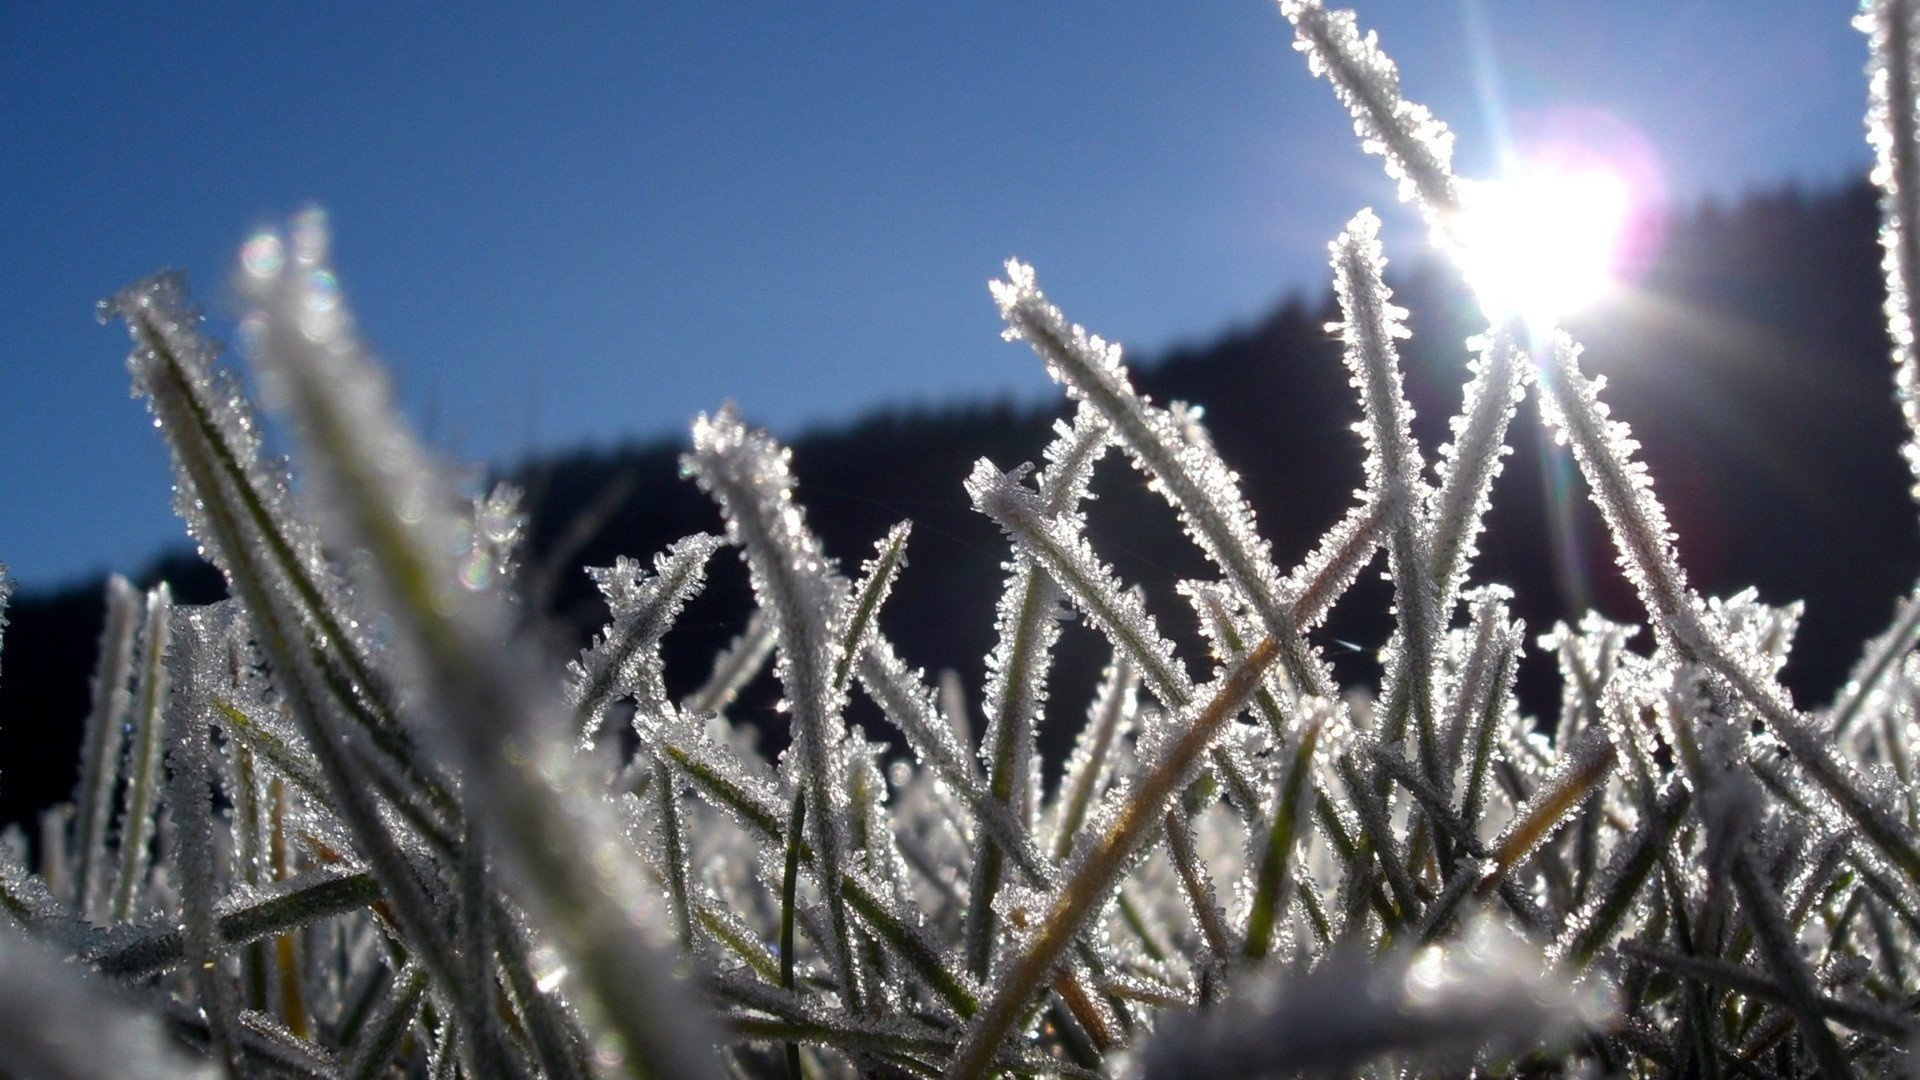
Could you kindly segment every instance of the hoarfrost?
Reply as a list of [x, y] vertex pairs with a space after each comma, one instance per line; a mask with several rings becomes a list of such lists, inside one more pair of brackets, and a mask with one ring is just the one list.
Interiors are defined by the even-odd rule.
[[1355, 133], [1366, 152], [1383, 156], [1389, 177], [1398, 182], [1401, 201], [1418, 203], [1441, 246], [1450, 239], [1450, 218], [1459, 204], [1458, 185], [1451, 171], [1453, 133], [1425, 107], [1403, 99], [1397, 67], [1380, 48], [1375, 32], [1360, 33], [1353, 11], [1325, 9], [1317, 0], [1280, 0], [1280, 12], [1292, 23], [1296, 35], [1295, 48], [1306, 55], [1310, 73], [1327, 78], [1353, 119]]
[[1895, 396], [1910, 433], [1900, 449], [1914, 477], [1913, 497], [1920, 501], [1920, 362], [1915, 356], [1914, 293], [1920, 286], [1920, 142], [1920, 116], [1916, 116], [1915, 10], [1910, 0], [1866, 0], [1853, 25], [1869, 36], [1867, 139], [1876, 156], [1871, 178], [1880, 190], [1881, 239], [1886, 287], [1885, 315], [1895, 371]]
[[651, 705], [665, 702], [658, 644], [691, 597], [704, 585], [704, 566], [722, 543], [719, 537], [698, 533], [682, 539], [655, 558], [651, 576], [633, 561], [622, 557], [612, 567], [587, 569], [610, 609], [611, 620], [595, 641], [570, 667], [568, 694], [582, 728], [582, 738], [590, 740], [604, 719], [607, 709], [621, 697], [642, 697]]
[[[0, 860], [0, 1046], [36, 1076], [127, 1072], [202, 1076], [199, 1062], [170, 1067], [163, 1037], [211, 1047], [234, 1074], [494, 1076], [568, 1080], [625, 1072], [672, 1080], [716, 1076], [720, 1017], [734, 1076], [778, 1075], [778, 1045], [807, 1075], [1096, 1076], [1605, 1068], [1628, 1076], [1897, 1068], [1910, 1030], [1892, 1007], [1915, 994], [1914, 743], [1920, 706], [1920, 604], [1906, 600], [1825, 713], [1802, 715], [1779, 684], [1800, 609], [1694, 595], [1631, 433], [1610, 415], [1571, 338], [1502, 325], [1473, 341], [1462, 405], [1431, 475], [1413, 438], [1395, 345], [1404, 321], [1383, 281], [1377, 220], [1363, 212], [1332, 247], [1347, 355], [1364, 414], [1367, 489], [1284, 578], [1196, 403], [1148, 401], [1110, 344], [1067, 322], [1018, 262], [992, 287], [1010, 336], [1030, 343], [1075, 405], [1033, 469], [976, 464], [965, 491], [1013, 541], [975, 752], [965, 691], [948, 672], [937, 691], [881, 633], [879, 614], [905, 564], [906, 522], [892, 528], [850, 583], [807, 525], [785, 448], [726, 408], [697, 422], [684, 471], [715, 499], [750, 572], [756, 612], [698, 691], [669, 702], [658, 651], [723, 540], [689, 536], [655, 559], [594, 570], [611, 615], [604, 632], [567, 672], [528, 641], [559, 556], [535, 570], [531, 604], [513, 596], [523, 518], [510, 488], [475, 497], [403, 425], [340, 297], [317, 213], [255, 236], [242, 255], [245, 342], [301, 450], [300, 496], [171, 276], [139, 283], [102, 307], [129, 323], [132, 374], [173, 454], [180, 510], [236, 599], [176, 614], [167, 593], [113, 582], [75, 804], [42, 814], [35, 873], [15, 829]], [[1501, 586], [1469, 587], [1469, 572], [1514, 413], [1531, 377], [1554, 433], [1571, 445], [1654, 628], [1652, 650], [1634, 652], [1636, 629], [1591, 617], [1542, 637], [1562, 676], [1558, 717], [1523, 716], [1514, 689], [1526, 633]], [[1348, 13], [1282, 0], [1301, 47], [1446, 246], [1457, 190], [1447, 129], [1401, 95], [1397, 70]], [[1214, 667], [1209, 679], [1091, 543], [1084, 504], [1096, 464], [1115, 446], [1127, 454], [1219, 574], [1183, 584]], [[1869, 0], [1874, 112], [1899, 404], [1915, 425], [1914, 13], [1907, 0]], [[1382, 546], [1399, 616], [1384, 687], [1340, 687], [1309, 636]], [[1103, 638], [1112, 660], [1054, 785], [1034, 748], [1066, 607]], [[793, 744], [776, 766], [731, 702], [774, 655]], [[905, 737], [911, 761], [849, 730], [844, 708], [855, 683]], [[21, 939], [44, 941], [111, 979], [143, 985], [151, 1017]], [[1550, 947], [1551, 964], [1480, 910], [1496, 904]], [[1618, 975], [1626, 1020], [1611, 1020], [1599, 972]], [[55, 1040], [81, 1017], [98, 1046]], [[603, 721], [631, 699], [632, 739]]]

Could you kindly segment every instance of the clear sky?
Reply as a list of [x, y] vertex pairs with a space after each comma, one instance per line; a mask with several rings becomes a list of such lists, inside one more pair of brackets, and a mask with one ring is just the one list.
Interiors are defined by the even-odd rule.
[[[250, 230], [315, 202], [329, 209], [342, 283], [366, 333], [395, 372], [407, 408], [440, 446], [474, 460], [671, 433], [728, 396], [785, 435], [877, 405], [1044, 393], [1045, 378], [1027, 350], [1001, 343], [984, 284], [1010, 254], [1032, 261], [1068, 314], [1143, 354], [1256, 319], [1287, 291], [1324, 288], [1324, 245], [1358, 207], [1392, 202], [1376, 161], [1361, 156], [1326, 85], [1310, 79], [1281, 17], [1267, 0], [798, 3], [120, 4], [0, 0], [0, 557], [28, 587], [103, 568], [130, 570], [182, 532], [170, 513], [165, 452], [127, 388], [124, 331], [94, 324], [93, 302], [164, 264], [185, 269], [223, 336], [232, 321], [225, 285], [234, 251]], [[1464, 173], [1489, 167], [1494, 117], [1604, 116], [1646, 140], [1676, 201], [1797, 181], [1827, 185], [1861, 173], [1864, 39], [1848, 28], [1851, 5], [1763, 0], [1375, 0], [1360, 11], [1401, 65], [1406, 91], [1454, 124]], [[1422, 239], [1400, 217], [1388, 253], [1412, 256]]]

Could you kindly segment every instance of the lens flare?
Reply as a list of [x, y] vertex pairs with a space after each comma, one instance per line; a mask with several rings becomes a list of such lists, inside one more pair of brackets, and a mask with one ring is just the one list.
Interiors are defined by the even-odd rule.
[[1489, 317], [1495, 320], [1520, 319], [1533, 326], [1546, 326], [1607, 296], [1616, 286], [1634, 200], [1624, 177], [1603, 167], [1568, 168], [1540, 165], [1520, 168], [1500, 178], [1463, 183], [1461, 213], [1454, 230], [1460, 267]]

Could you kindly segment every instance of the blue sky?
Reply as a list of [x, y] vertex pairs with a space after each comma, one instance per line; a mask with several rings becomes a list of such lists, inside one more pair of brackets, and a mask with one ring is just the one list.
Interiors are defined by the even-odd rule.
[[[507, 460], [527, 450], [660, 436], [728, 397], [785, 435], [877, 405], [1045, 393], [1045, 377], [1026, 350], [1001, 343], [984, 284], [1010, 254], [1032, 261], [1068, 314], [1145, 355], [1255, 319], [1288, 290], [1324, 288], [1323, 246], [1358, 207], [1392, 201], [1376, 162], [1361, 155], [1326, 86], [1309, 78], [1274, 7], [1264, 0], [1075, 3], [559, 4], [104, 5], [0, 2], [0, 557], [28, 587], [139, 563], [182, 534], [170, 511], [165, 452], [127, 388], [124, 332], [94, 324], [94, 301], [162, 265], [185, 269], [223, 337], [230, 323], [225, 277], [247, 232], [315, 202], [329, 209], [342, 282], [365, 331], [394, 372], [407, 408], [438, 445], [463, 458]], [[1406, 91], [1454, 124], [1464, 173], [1488, 168], [1496, 118], [1604, 114], [1646, 139], [1677, 202], [1788, 181], [1828, 185], [1862, 172], [1863, 45], [1842, 3], [1502, 0], [1377, 0], [1360, 11], [1401, 65]], [[1390, 218], [1389, 255], [1415, 255], [1422, 237], [1401, 218]]]

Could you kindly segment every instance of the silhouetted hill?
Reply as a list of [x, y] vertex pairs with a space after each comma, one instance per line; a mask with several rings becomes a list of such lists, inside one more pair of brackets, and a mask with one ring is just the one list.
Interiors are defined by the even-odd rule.
[[[1764, 600], [1808, 602], [1788, 681], [1802, 705], [1821, 705], [1920, 571], [1920, 528], [1897, 449], [1903, 430], [1891, 399], [1872, 191], [1862, 184], [1815, 196], [1791, 191], [1754, 197], [1729, 210], [1708, 209], [1671, 229], [1664, 254], [1636, 295], [1573, 330], [1587, 345], [1587, 370], [1607, 374], [1614, 413], [1633, 425], [1672, 517], [1696, 587], [1712, 595], [1757, 585]], [[811, 519], [834, 555], [853, 568], [895, 520], [915, 520], [908, 567], [883, 618], [888, 631], [912, 663], [960, 670], [968, 687], [980, 686], [1007, 549], [993, 527], [969, 509], [960, 482], [982, 454], [1007, 467], [1037, 457], [1060, 410], [980, 404], [927, 412], [887, 412], [796, 440], [793, 457]], [[1137, 367], [1136, 377], [1156, 399], [1200, 403], [1219, 449], [1239, 471], [1279, 558], [1296, 560], [1344, 510], [1360, 480], [1356, 408], [1322, 302], [1290, 300], [1257, 325]], [[680, 439], [553, 457], [519, 470], [533, 513], [528, 574], [556, 621], [556, 648], [574, 648], [604, 615], [578, 566], [650, 554], [684, 533], [720, 527], [711, 505], [677, 473]], [[1593, 606], [1615, 619], [1637, 621], [1636, 603], [1613, 567], [1612, 549], [1564, 453], [1545, 445], [1530, 396], [1517, 423], [1474, 578], [1511, 584], [1532, 632]], [[0, 696], [0, 814], [10, 820], [66, 795], [99, 617], [99, 582], [20, 599], [11, 611]], [[1115, 455], [1103, 468], [1092, 510], [1094, 542], [1127, 580], [1143, 583], [1162, 626], [1188, 639], [1191, 620], [1169, 586], [1207, 569], [1136, 474]], [[1458, 287], [1436, 269], [1418, 267], [1395, 282], [1415, 335], [1406, 347], [1407, 391], [1418, 413], [1417, 432], [1431, 454], [1457, 404], [1476, 311]], [[742, 621], [747, 587], [737, 559], [720, 556], [709, 588], [668, 643], [672, 678], [691, 683]], [[1372, 677], [1372, 650], [1386, 636], [1386, 587], [1371, 573], [1322, 634], [1343, 678]], [[1047, 732], [1069, 727], [1103, 658], [1091, 633], [1065, 634]], [[218, 581], [192, 559], [169, 558], [142, 576], [173, 579], [189, 602], [217, 594]], [[1555, 681], [1549, 660], [1533, 655], [1522, 677], [1529, 708], [1550, 711]], [[746, 707], [770, 718], [774, 691], [762, 685]]]

